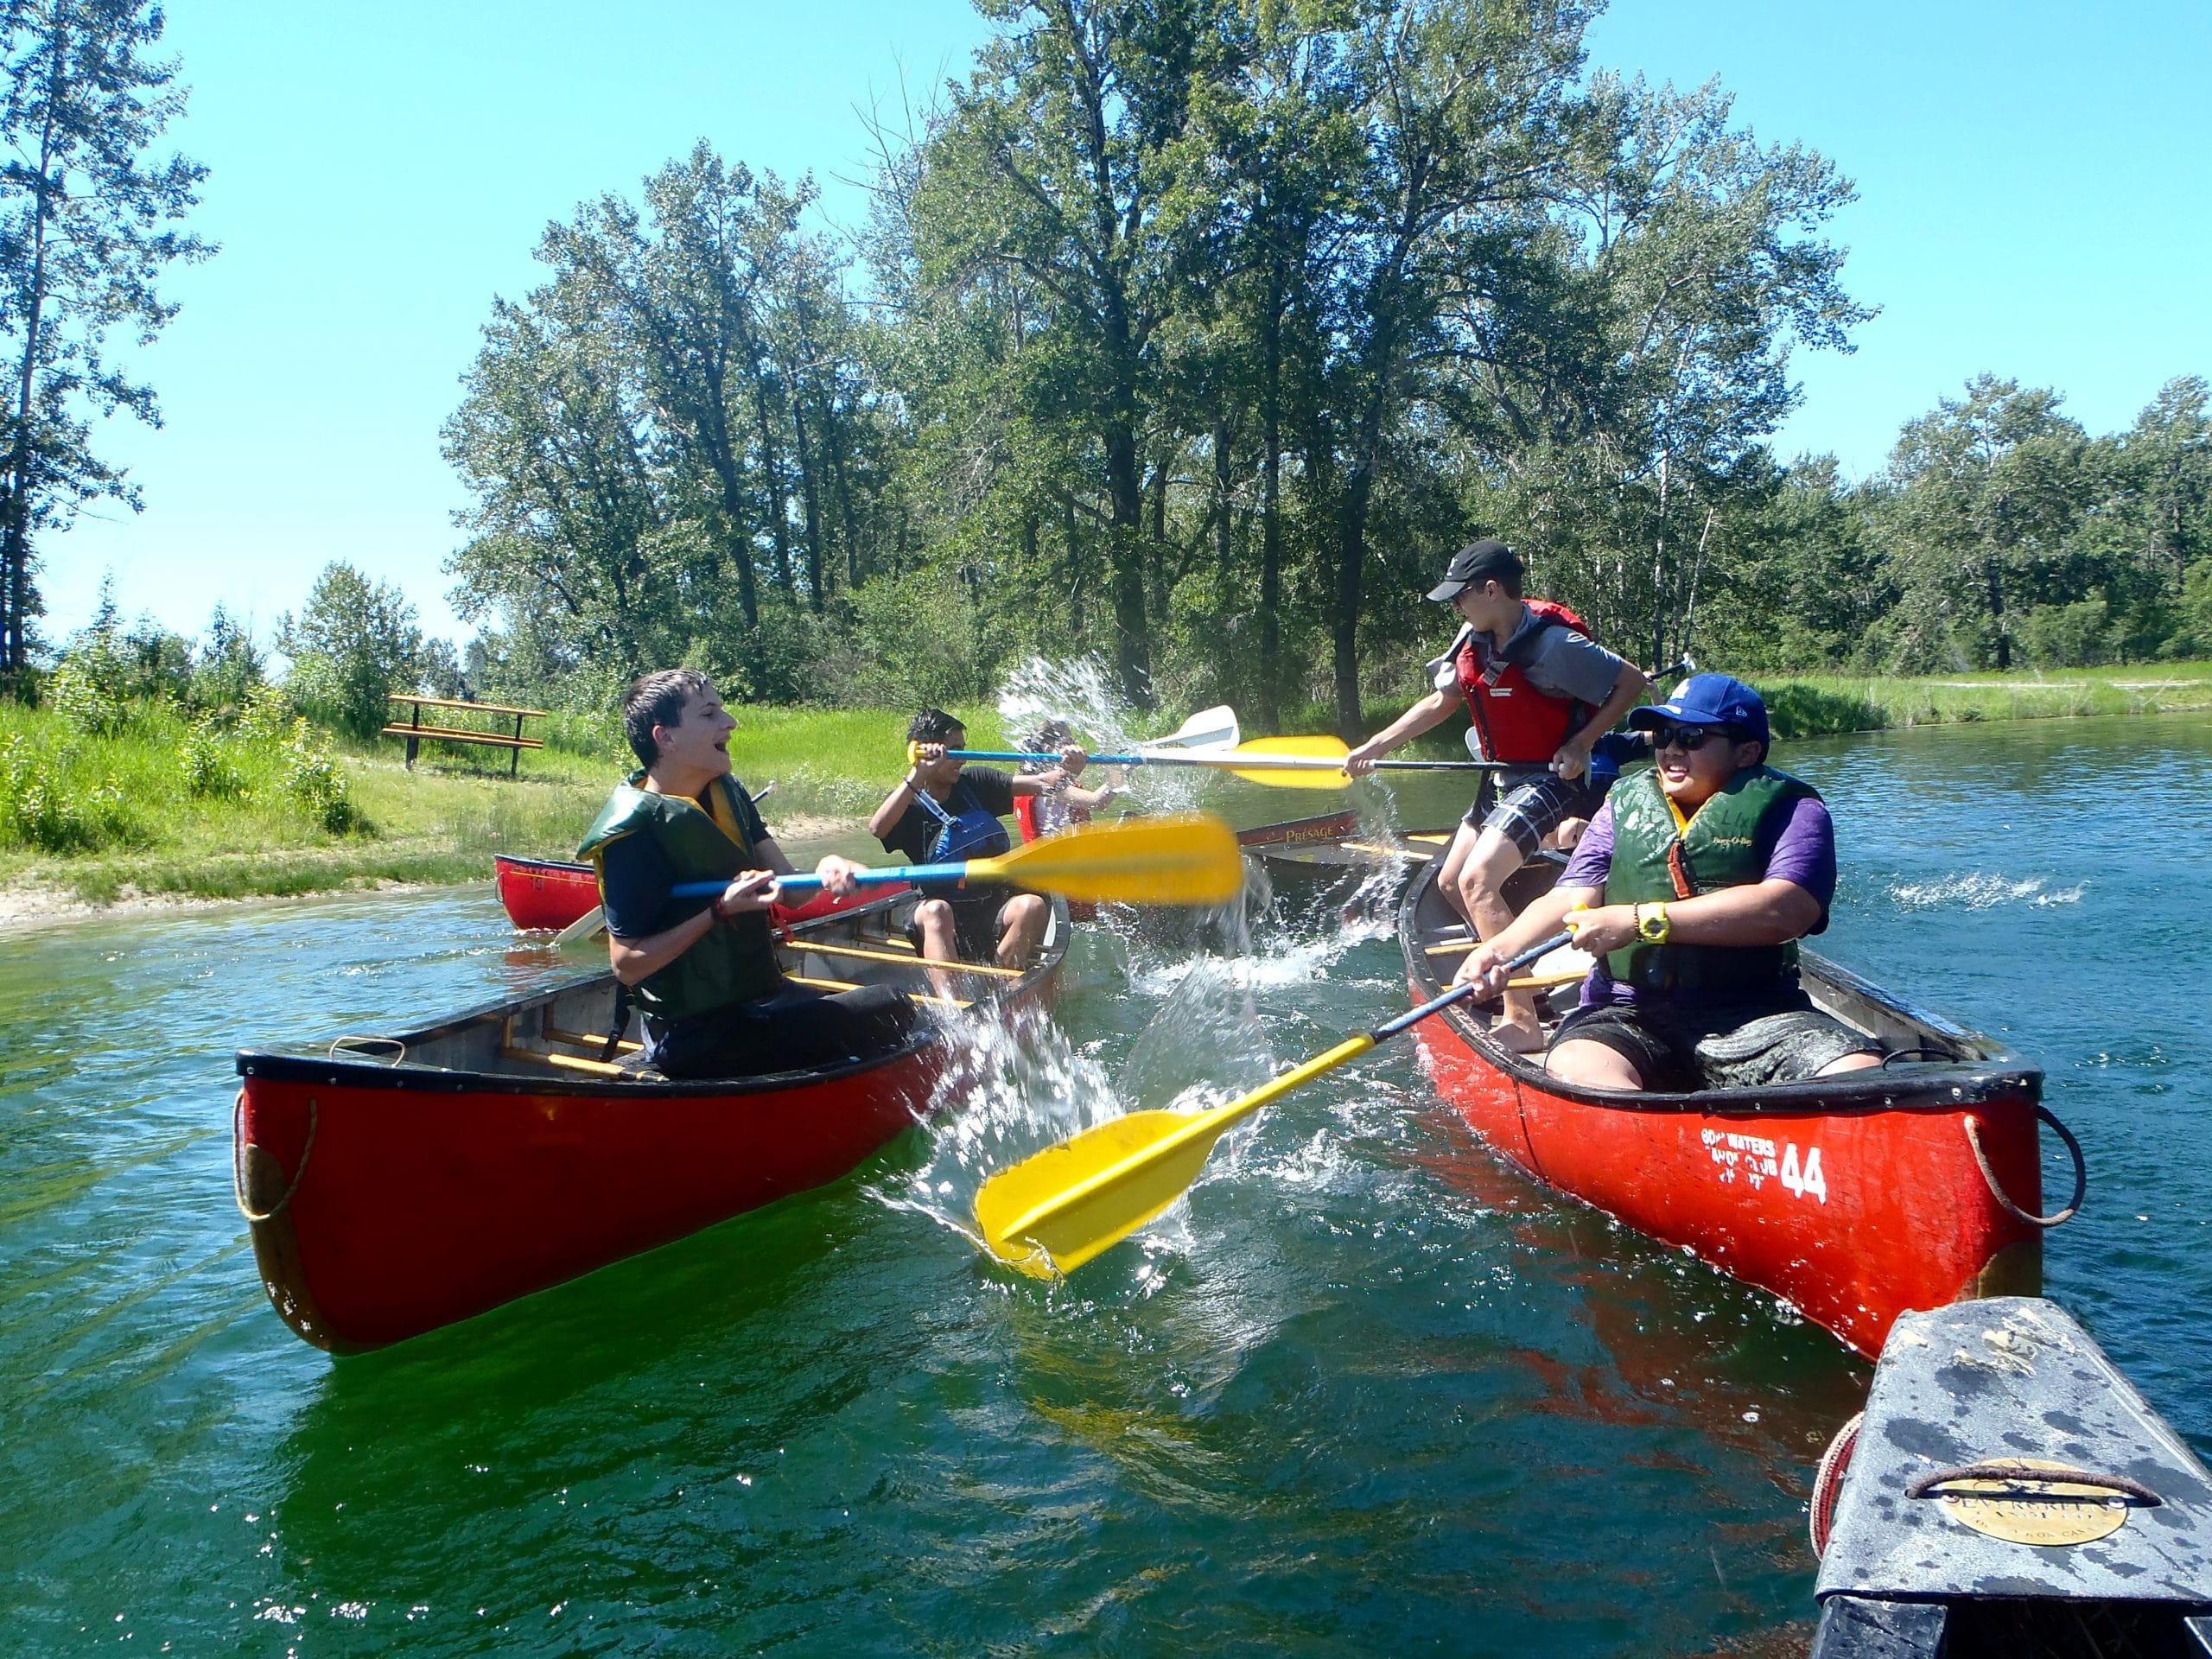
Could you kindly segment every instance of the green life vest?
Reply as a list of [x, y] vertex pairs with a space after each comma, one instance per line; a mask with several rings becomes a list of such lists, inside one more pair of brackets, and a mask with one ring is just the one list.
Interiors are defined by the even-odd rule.
[[[648, 835], [672, 866], [675, 883], [730, 880], [743, 869], [762, 868], [736, 804], [734, 780], [726, 775], [715, 779], [707, 791], [705, 811], [692, 801], [641, 789], [641, 771], [616, 790], [578, 849], [600, 870], [604, 899], [603, 855], [607, 845], [628, 835]], [[783, 987], [766, 912], [745, 913], [714, 927], [676, 959], [634, 986], [632, 993], [641, 1010], [669, 1022], [772, 994]], [[702, 901], [671, 895], [645, 930], [646, 938], [658, 934], [699, 913]]]
[[[1693, 815], [1686, 830], [1679, 823], [1653, 770], [1624, 776], [1611, 792], [1615, 843], [1602, 901], [1607, 905], [1667, 902], [1764, 880], [1766, 868], [1759, 850], [1760, 830], [1770, 817], [1818, 792], [1800, 780], [1764, 766], [1740, 771]], [[1795, 942], [1765, 946], [1636, 944], [1606, 954], [1607, 970], [1614, 980], [1650, 991], [1755, 991], [1791, 980], [1797, 966]]]

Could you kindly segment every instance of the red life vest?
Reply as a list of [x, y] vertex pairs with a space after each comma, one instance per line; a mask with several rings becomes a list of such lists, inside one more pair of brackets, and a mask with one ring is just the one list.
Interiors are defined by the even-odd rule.
[[1022, 841], [1026, 844], [1035, 841], [1038, 837], [1036, 817], [1036, 796], [1016, 796], [1014, 804], [1015, 814]]
[[[1459, 686], [1468, 702], [1473, 722], [1488, 759], [1511, 764], [1548, 765], [1567, 738], [1588, 719], [1592, 709], [1578, 700], [1549, 694], [1531, 683], [1516, 658], [1492, 655], [1485, 670], [1473, 637], [1461, 649], [1454, 663]], [[1549, 600], [1530, 599], [1523, 601], [1539, 626], [1522, 635], [1514, 647], [1516, 656], [1526, 654], [1546, 628], [1567, 627], [1587, 636], [1588, 626], [1568, 607]]]

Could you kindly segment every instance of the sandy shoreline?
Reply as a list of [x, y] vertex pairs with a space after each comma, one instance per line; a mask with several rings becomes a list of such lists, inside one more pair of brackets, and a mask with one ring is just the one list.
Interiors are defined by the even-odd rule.
[[[0, 886], [0, 938], [41, 929], [157, 912], [179, 912], [366, 893], [400, 893], [425, 891], [433, 887], [469, 886], [479, 880], [489, 886], [491, 871], [488, 855], [482, 874], [451, 883], [409, 882], [384, 880], [364, 881], [337, 875], [329, 887], [300, 893], [213, 897], [178, 893], [139, 893], [126, 887], [115, 899], [100, 905], [85, 901], [67, 887], [41, 880], [19, 880]], [[866, 840], [865, 824], [859, 819], [788, 813], [778, 820], [779, 841], [797, 866], [809, 867], [822, 852], [849, 849], [856, 836]]]

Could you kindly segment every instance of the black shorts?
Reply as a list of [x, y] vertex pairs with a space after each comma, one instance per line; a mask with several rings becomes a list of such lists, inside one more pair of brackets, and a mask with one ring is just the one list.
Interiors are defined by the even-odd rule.
[[1463, 821], [1471, 827], [1499, 830], [1513, 842], [1524, 861], [1535, 855], [1544, 839], [1567, 818], [1592, 817], [1603, 798], [1603, 789], [1592, 789], [1586, 774], [1570, 781], [1545, 770], [1526, 772], [1497, 773], [1503, 783], [1495, 788], [1487, 780]]
[[[1019, 889], [1000, 884], [931, 895], [944, 899], [952, 910], [957, 953], [963, 960], [989, 963], [995, 956], [998, 946], [1001, 914], [1007, 903], [1021, 894]], [[908, 922], [904, 931], [918, 952], [924, 945], [918, 922]]]
[[1635, 1067], [1647, 1091], [1684, 1092], [1726, 1088], [1752, 1088], [1809, 1077], [1846, 1055], [1883, 1052], [1870, 1038], [1813, 1007], [1802, 990], [1794, 987], [1775, 995], [1686, 1007], [1664, 1002], [1582, 1007], [1570, 1013], [1559, 1027], [1552, 1046], [1570, 1040], [1595, 1041], [1621, 1055]]
[[904, 993], [886, 986], [868, 986], [830, 995], [810, 986], [789, 985], [768, 996], [688, 1017], [658, 1035], [652, 1051], [651, 1067], [665, 1077], [685, 1079], [737, 1077], [819, 1067], [891, 1052], [902, 1045], [918, 1020], [918, 1011]]

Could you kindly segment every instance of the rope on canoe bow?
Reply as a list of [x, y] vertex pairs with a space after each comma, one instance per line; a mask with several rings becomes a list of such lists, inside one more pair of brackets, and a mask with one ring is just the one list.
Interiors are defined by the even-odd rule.
[[2087, 1178], [2086, 1163], [2081, 1145], [2069, 1129], [2046, 1107], [2038, 1103], [2033, 1108], [2037, 1118], [2056, 1131], [2068, 1149], [2073, 1161], [2075, 1174], [2074, 1191], [2067, 1205], [2058, 1211], [2047, 1217], [2031, 1214], [2017, 1205], [2003, 1188], [1988, 1160], [1980, 1139], [1979, 1121], [1971, 1114], [1965, 1115], [1961, 1122], [1978, 1166], [1993, 1196], [2005, 1211], [2024, 1224], [2042, 1229], [2054, 1228], [2072, 1218], [2078, 1211], [2086, 1192]]
[[243, 1112], [245, 1103], [245, 1090], [241, 1086], [234, 1103], [234, 1200], [241, 1214], [252, 1224], [268, 1223], [283, 1211], [298, 1190], [308, 1163], [319, 1126], [319, 1110], [315, 1097], [309, 1096], [308, 1133], [296, 1168], [281, 1197], [264, 1212], [257, 1212], [250, 1206], [246, 1194], [245, 1158], [249, 1151], [258, 1150], [275, 1162], [274, 1155], [256, 1143], [250, 1147], [242, 1135]]
[[1832, 1533], [1835, 1510], [1865, 1418], [1863, 1410], [1850, 1419], [1835, 1434], [1816, 1468], [1809, 1505], [1808, 1523], [1811, 1541], [1815, 1558], [1823, 1557]]

